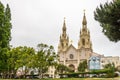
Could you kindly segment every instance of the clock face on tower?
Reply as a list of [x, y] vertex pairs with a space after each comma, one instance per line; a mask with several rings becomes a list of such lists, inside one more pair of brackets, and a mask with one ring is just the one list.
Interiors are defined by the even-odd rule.
[[72, 59], [74, 58], [73, 54], [70, 54], [69, 58], [70, 56], [70, 59]]

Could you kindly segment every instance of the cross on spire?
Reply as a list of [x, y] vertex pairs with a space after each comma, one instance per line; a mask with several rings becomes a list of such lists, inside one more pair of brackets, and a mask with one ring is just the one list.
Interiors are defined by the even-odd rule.
[[84, 12], [85, 14], [85, 9], [83, 10]]
[[64, 21], [66, 18], [67, 17], [64, 17]]

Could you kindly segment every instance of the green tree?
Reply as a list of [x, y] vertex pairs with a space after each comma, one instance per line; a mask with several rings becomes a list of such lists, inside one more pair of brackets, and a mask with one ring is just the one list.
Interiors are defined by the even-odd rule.
[[64, 73], [71, 72], [72, 70], [66, 66], [62, 64], [58, 64], [56, 68], [56, 73], [61, 73], [59, 74]]
[[97, 20], [100, 24], [103, 29], [103, 33], [108, 37], [110, 41], [118, 42], [120, 39], [120, 0], [115, 0], [109, 3], [107, 2], [103, 5], [104, 4], [100, 4], [100, 7], [97, 7], [94, 13], [94, 17], [96, 21]]
[[10, 44], [9, 43], [11, 39], [11, 28], [12, 26], [10, 20], [11, 22], [11, 15], [9, 6], [8, 3], [6, 8], [4, 8], [4, 6], [0, 1], [0, 74], [1, 72], [4, 76], [3, 77], [6, 75], [8, 67], [7, 65], [7, 61], [8, 57], [7, 59], [7, 53], [10, 48]]
[[85, 72], [85, 71], [87, 68], [87, 60], [83, 60], [85, 61], [79, 63], [78, 70], [80, 72]]
[[12, 73], [13, 73], [14, 76], [16, 73], [17, 68], [16, 67], [16, 62], [19, 58], [20, 53], [19, 55], [18, 52], [19, 54], [18, 49], [19, 48], [14, 48], [10, 50], [7, 55], [9, 58], [7, 60], [8, 67], [9, 77], [10, 79], [12, 76], [11, 72]]
[[29, 69], [31, 66], [31, 64], [30, 64], [32, 60], [34, 55], [35, 55], [35, 50], [33, 48], [24, 46], [25, 47], [20, 46], [19, 47], [13, 48], [9, 51], [8, 56], [9, 57], [7, 62], [8, 62], [9, 73], [14, 73], [14, 77], [15, 75], [17, 70], [21, 67], [24, 67], [24, 69], [22, 68], [24, 73], [24, 76], [26, 76], [26, 74], [29, 70]]
[[109, 63], [103, 66], [105, 67], [103, 68], [108, 69], [107, 76], [108, 77], [114, 77], [115, 67], [114, 63]]
[[46, 44], [40, 43], [42, 44], [38, 44], [37, 46], [38, 50], [35, 56], [34, 55], [34, 60], [32, 61], [33, 65], [33, 68], [37, 68], [38, 70], [39, 75], [42, 79], [43, 78], [43, 74], [46, 73], [49, 67], [54, 65], [56, 62], [57, 54], [56, 56], [55, 51], [53, 47], [54, 46], [49, 46]]
[[21, 47], [20, 51], [21, 50], [20, 54], [21, 53], [20, 59], [20, 63], [17, 65], [22, 65], [19, 67], [23, 67], [24, 77], [25, 79], [26, 77], [26, 75], [31, 67], [31, 64], [32, 58], [35, 54], [35, 50], [34, 49], [30, 47], [24, 46], [25, 47]]

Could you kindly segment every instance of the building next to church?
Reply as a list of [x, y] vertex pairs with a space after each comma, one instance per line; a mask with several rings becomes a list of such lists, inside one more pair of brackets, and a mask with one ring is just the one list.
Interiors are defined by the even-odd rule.
[[111, 63], [112, 64], [113, 62], [116, 68], [120, 66], [120, 57], [118, 56], [104, 56], [106, 57], [101, 57], [101, 62], [100, 60], [101, 64], [101, 69], [103, 69], [105, 65]]
[[73, 70], [75, 71], [73, 72], [77, 72], [77, 70], [79, 63], [85, 60], [86, 60], [88, 61], [91, 56], [96, 55], [100, 56], [100, 55], [93, 52], [91, 39], [90, 38], [90, 32], [88, 28], [87, 27], [87, 22], [86, 17], [84, 12], [84, 14], [82, 24], [82, 29], [80, 31], [80, 36], [78, 36], [79, 38], [78, 43], [78, 47], [76, 48], [75, 49], [74, 45], [70, 44], [69, 37], [67, 34], [67, 27], [65, 22], [65, 18], [64, 20], [62, 30], [62, 35], [61, 33], [58, 47], [59, 63], [62, 64], [66, 65], [67, 66]]

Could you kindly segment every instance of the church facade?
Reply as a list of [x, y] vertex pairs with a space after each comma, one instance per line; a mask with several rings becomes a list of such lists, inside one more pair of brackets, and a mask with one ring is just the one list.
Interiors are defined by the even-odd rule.
[[[73, 72], [77, 72], [77, 70], [79, 63], [85, 60], [86, 60], [88, 61], [91, 56], [95, 55], [94, 51], [93, 53], [91, 38], [90, 40], [90, 32], [88, 28], [87, 27], [87, 22], [85, 12], [84, 14], [82, 24], [82, 29], [80, 30], [80, 34], [78, 42], [78, 46], [76, 49], [71, 43], [70, 45], [69, 36], [67, 34], [67, 29], [65, 21], [65, 18], [64, 20], [62, 30], [62, 35], [61, 33], [59, 42], [58, 46], [58, 49], [59, 63], [64, 65], [72, 69], [73, 70], [75, 71]], [[100, 54], [95, 54], [98, 55]]]

